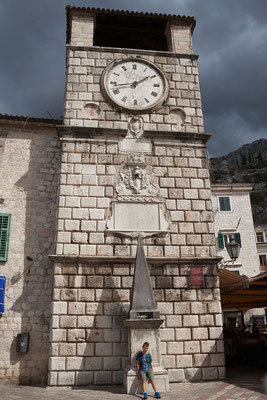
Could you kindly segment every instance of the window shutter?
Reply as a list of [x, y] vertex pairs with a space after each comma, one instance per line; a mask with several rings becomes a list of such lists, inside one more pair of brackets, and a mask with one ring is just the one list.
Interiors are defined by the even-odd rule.
[[235, 233], [234, 236], [235, 241], [240, 244], [240, 247], [242, 247], [241, 242], [241, 237], [240, 233]]
[[223, 233], [219, 232], [218, 235], [218, 240], [219, 248], [222, 249], [224, 248], [224, 238]]
[[8, 257], [8, 249], [9, 239], [10, 223], [11, 215], [9, 214], [0, 214], [0, 261], [7, 261]]

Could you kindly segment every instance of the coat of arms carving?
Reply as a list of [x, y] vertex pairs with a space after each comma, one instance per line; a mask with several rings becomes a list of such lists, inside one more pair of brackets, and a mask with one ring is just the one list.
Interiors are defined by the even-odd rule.
[[159, 187], [155, 183], [151, 182], [152, 174], [152, 167], [145, 167], [144, 165], [136, 164], [135, 165], [126, 163], [122, 168], [120, 172], [119, 182], [116, 187], [116, 192], [120, 195], [128, 195], [133, 194], [147, 196], [155, 195], [159, 192]]

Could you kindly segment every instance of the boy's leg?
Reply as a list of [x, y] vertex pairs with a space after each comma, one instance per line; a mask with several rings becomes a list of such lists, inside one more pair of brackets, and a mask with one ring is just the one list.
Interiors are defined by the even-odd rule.
[[151, 381], [152, 386], [155, 392], [155, 397], [159, 399], [161, 398], [161, 396], [159, 392], [158, 392], [156, 388], [155, 381]]
[[143, 393], [147, 392], [146, 391], [146, 381], [142, 381], [142, 385]]
[[142, 383], [142, 389], [144, 394], [144, 398], [147, 398], [146, 387], [146, 372], [144, 371], [140, 371], [140, 376]]
[[153, 381], [151, 381], [152, 386], [154, 391], [156, 392], [157, 391], [154, 379]]
[[151, 368], [147, 373], [149, 380], [152, 385], [153, 388], [155, 392], [157, 391], [155, 382], [154, 377], [152, 370]]

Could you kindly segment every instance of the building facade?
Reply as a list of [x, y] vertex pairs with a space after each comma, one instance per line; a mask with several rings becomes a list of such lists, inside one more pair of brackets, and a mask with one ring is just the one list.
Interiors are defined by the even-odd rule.
[[[212, 199], [216, 240], [216, 250], [218, 255], [221, 256], [224, 262], [231, 261], [225, 246], [230, 242], [233, 237], [240, 245], [240, 253], [238, 259], [227, 264], [226, 268], [241, 275], [244, 275], [250, 278], [255, 276], [262, 272], [259, 263], [259, 245], [263, 252], [265, 236], [263, 236], [263, 228], [259, 227], [255, 236], [253, 219], [250, 198], [251, 186], [244, 184], [217, 184], [212, 186]], [[241, 312], [236, 309], [224, 309], [224, 322], [227, 324], [228, 319], [232, 320], [236, 319], [240, 327], [244, 324], [252, 326], [255, 318], [261, 316], [266, 321], [264, 309], [256, 308]]]
[[[20, 117], [0, 116], [0, 139], [1, 143], [0, 152], [0, 191], [1, 255], [0, 259], [1, 277], [6, 277], [6, 290], [0, 317], [0, 333], [1, 337], [0, 346], [1, 355], [0, 366], [0, 378], [7, 378], [20, 383], [29, 383], [46, 382], [49, 351], [49, 335], [51, 311], [52, 280], [52, 263], [48, 256], [54, 249], [55, 240], [60, 151], [57, 133], [54, 125], [49, 120], [31, 119]], [[28, 353], [17, 352], [17, 334], [26, 333], [30, 335]]]
[[262, 224], [264, 225], [256, 225], [255, 228], [256, 244], [258, 256], [258, 260], [260, 267], [260, 272], [266, 272], [267, 270], [267, 224]]
[[[138, 234], [142, 235], [156, 301], [164, 321], [160, 329], [162, 364], [168, 371], [170, 382], [220, 379], [225, 377], [222, 320], [208, 162], [207, 142], [210, 136], [204, 132], [198, 73], [197, 58], [192, 49], [192, 34], [195, 24], [195, 18], [155, 14], [151, 15], [104, 10], [67, 7], [67, 76], [63, 124], [50, 126], [45, 137], [51, 144], [48, 152], [46, 140], [41, 144], [37, 140], [41, 135], [38, 129], [30, 136], [23, 131], [21, 136], [29, 148], [38, 142], [40, 153], [37, 167], [24, 157], [25, 170], [34, 175], [38, 183], [29, 178], [24, 184], [40, 187], [37, 197], [30, 193], [24, 204], [35, 217], [35, 225], [46, 231], [46, 239], [23, 221], [17, 230], [18, 219], [12, 215], [19, 212], [12, 193], [18, 173], [10, 184], [10, 200], [6, 199], [3, 214], [11, 214], [9, 256], [8, 263], [14, 264], [13, 276], [9, 275], [9, 264], [4, 261], [4, 270], [9, 279], [20, 273], [19, 287], [22, 292], [29, 283], [25, 305], [21, 304], [16, 294], [6, 302], [7, 309], [1, 320], [8, 327], [9, 342], [5, 345], [6, 356], [1, 370], [2, 375], [19, 377], [21, 382], [46, 380], [51, 386], [105, 384], [122, 384], [124, 369], [128, 362], [128, 333], [124, 321], [129, 310]], [[37, 338], [43, 337], [43, 348], [38, 354], [33, 346], [34, 327], [21, 325], [21, 315], [17, 314], [17, 326], [14, 320], [14, 299], [30, 319], [40, 314], [36, 322]], [[30, 336], [28, 353], [12, 352], [15, 362], [11, 365], [8, 355], [18, 333], [26, 329]], [[17, 146], [14, 158], [20, 147], [12, 137], [12, 129], [6, 132], [3, 165], [7, 164], [13, 146]], [[17, 233], [23, 242], [20, 252], [20, 271], [14, 260]], [[196, 265], [201, 271], [200, 281], [192, 281], [191, 274]], [[28, 255], [24, 243], [34, 250], [31, 240], [38, 242], [39, 250]], [[15, 290], [7, 280], [7, 296]], [[46, 302], [42, 298], [44, 291], [40, 285], [46, 285]], [[48, 341], [48, 320], [51, 309], [50, 334]], [[43, 360], [48, 358], [49, 350], [48, 375]], [[34, 237], [25, 240], [24, 230]], [[40, 265], [40, 279], [36, 274], [36, 265]], [[52, 246], [43, 250], [43, 241]], [[42, 363], [43, 370], [35, 369]], [[41, 312], [38, 305], [42, 301]]]
[[249, 277], [256, 276], [259, 272], [259, 265], [256, 246], [253, 219], [250, 198], [250, 193], [252, 189], [251, 185], [241, 184], [217, 184], [212, 186], [212, 200], [215, 225], [216, 245], [216, 249], [218, 256], [222, 257], [224, 261], [229, 261], [230, 258], [226, 249], [226, 244], [228, 244], [233, 237], [241, 245], [238, 259], [229, 265], [230, 270]]

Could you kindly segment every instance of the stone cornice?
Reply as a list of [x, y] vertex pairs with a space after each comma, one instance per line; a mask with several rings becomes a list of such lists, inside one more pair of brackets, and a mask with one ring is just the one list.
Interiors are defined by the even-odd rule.
[[138, 54], [146, 56], [157, 56], [161, 57], [182, 58], [188, 58], [193, 60], [197, 60], [200, 56], [196, 54], [176, 53], [166, 51], [152, 50], [133, 49], [129, 48], [122, 48], [91, 46], [84, 46], [66, 45], [67, 49], [75, 51], [75, 50], [82, 51], [91, 51], [104, 53], [106, 52], [130, 54]]
[[[87, 256], [65, 255], [49, 255], [49, 258], [54, 262], [62, 262], [71, 263], [75, 262], [79, 263], [88, 262], [101, 262], [105, 261], [107, 263], [121, 262], [122, 263], [134, 263], [136, 258], [133, 256], [124, 257], [126, 256]], [[191, 257], [187, 258], [165, 257], [147, 257], [147, 262], [154, 264], [160, 263], [161, 264], [190, 264], [197, 265], [206, 264], [217, 264], [223, 258], [219, 257], [211, 257], [205, 258]]]
[[23, 116], [3, 114], [0, 114], [0, 128], [8, 128], [24, 130], [37, 130], [35, 129], [44, 130], [56, 130], [60, 125], [61, 120], [55, 120], [51, 119]]
[[88, 127], [79, 127], [75, 126], [59, 125], [58, 128], [60, 132], [62, 137], [69, 139], [71, 138], [75, 139], [80, 138], [87, 138], [99, 136], [104, 135], [125, 136], [126, 136], [127, 132], [127, 129], [112, 129], [108, 128]]
[[[72, 138], [75, 139], [80, 138], [89, 139], [92, 137], [95, 139], [98, 135], [99, 139], [101, 135], [111, 135], [119, 137], [122, 136], [126, 136], [128, 130], [124, 129], [110, 129], [94, 127], [79, 127], [75, 126], [59, 125], [58, 128], [63, 138], [68, 140]], [[192, 140], [201, 141], [205, 143], [209, 140], [212, 135], [208, 133], [185, 132], [181, 131], [145, 131], [142, 137], [147, 137], [152, 139], [169, 138], [177, 140]]]
[[218, 193], [231, 193], [236, 192], [241, 193], [239, 192], [249, 193], [251, 192], [253, 188], [251, 185], [247, 184], [236, 184], [230, 183], [232, 184], [215, 184], [211, 185], [211, 190], [213, 194]]

